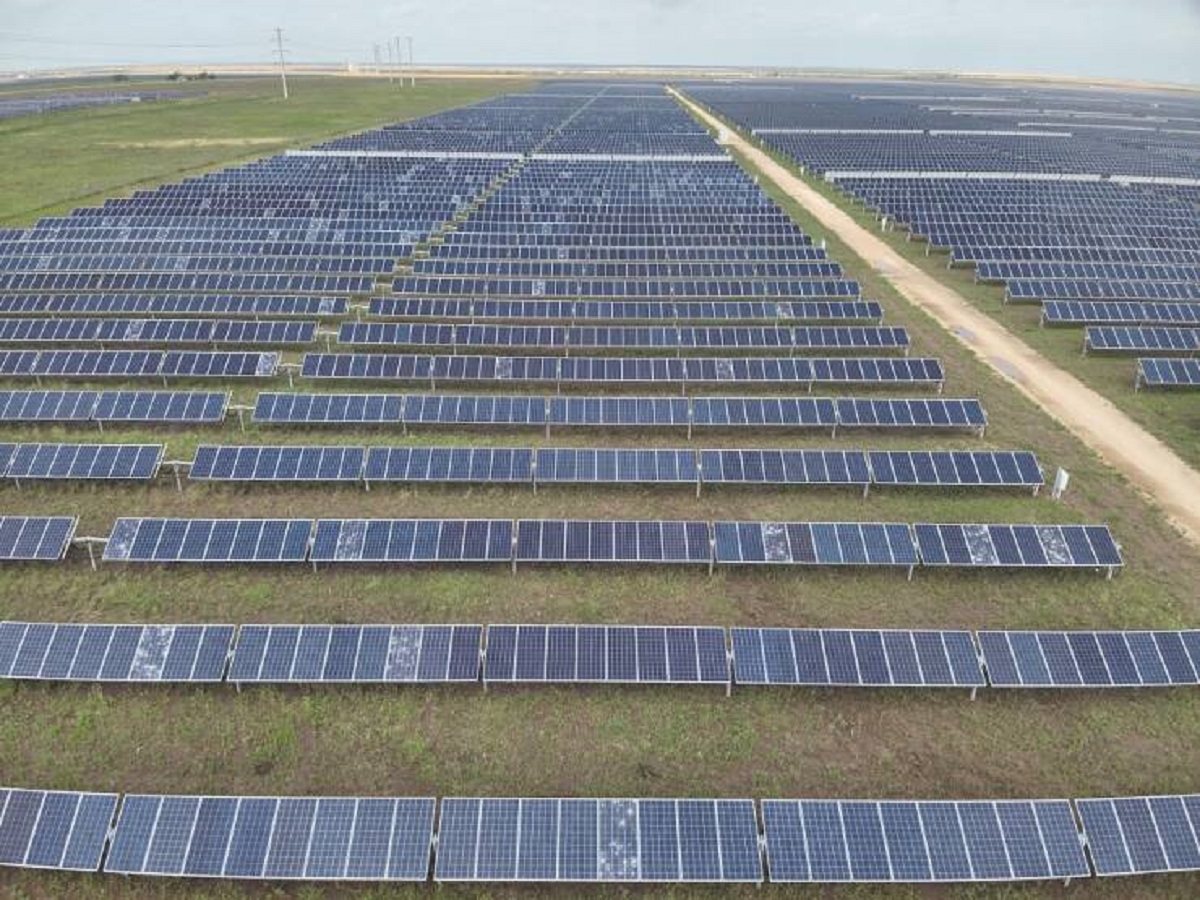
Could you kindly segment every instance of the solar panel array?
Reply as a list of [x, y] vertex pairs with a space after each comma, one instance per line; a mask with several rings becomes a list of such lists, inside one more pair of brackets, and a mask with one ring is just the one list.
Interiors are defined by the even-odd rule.
[[43, 422], [61, 422], [195, 424], [217, 423], [224, 419], [231, 396], [225, 393], [150, 391], [115, 391], [0, 391], [0, 422], [20, 423]]
[[0, 376], [13, 379], [34, 378], [41, 384], [42, 379], [119, 379], [123, 380], [185, 378], [193, 379], [272, 378], [280, 371], [281, 358], [278, 353], [266, 352], [108, 350], [0, 350]]
[[724, 799], [444, 798], [439, 815], [435, 797], [302, 797], [109, 794], [0, 788], [0, 866], [133, 875], [268, 880], [427, 882], [445, 882], [874, 883], [995, 882], [1054, 880], [1200, 870], [1200, 794], [1063, 800], [968, 800]]
[[104, 868], [105, 872], [132, 875], [280, 880], [395, 881], [425, 881], [428, 872], [436, 801], [432, 798], [259, 797], [214, 797], [130, 794], [124, 797]]
[[913, 527], [923, 566], [1040, 568], [1045, 567], [1120, 567], [1122, 563], [1120, 551], [1106, 526], [1063, 525], [933, 524], [918, 523]]
[[63, 558], [76, 530], [78, 519], [74, 517], [45, 517], [9, 515], [0, 517], [0, 561], [57, 561]]
[[1200, 631], [1125, 632], [1057, 632], [983, 631], [977, 636], [990, 683], [996, 687], [1026, 688], [1067, 687], [1132, 687], [1200, 684]]
[[28, 680], [98, 681], [109, 682], [217, 682], [223, 679], [235, 629], [233, 625], [100, 625], [0, 622], [0, 678]]
[[692, 627], [540, 625], [490, 625], [488, 633], [484, 682], [550, 683], [729, 684], [729, 670], [724, 629]]
[[1137, 362], [1136, 387], [1195, 389], [1200, 386], [1200, 360], [1194, 359], [1141, 358]]
[[157, 477], [164, 450], [163, 445], [121, 444], [91, 444], [23, 443], [19, 444], [0, 444], [0, 479], [16, 481], [27, 480], [148, 480]]
[[759, 882], [763, 880], [754, 803], [748, 800], [446, 798], [442, 800], [434, 878], [438, 882], [475, 881], [629, 882]]
[[933, 801], [763, 800], [762, 804], [768, 870], [771, 882], [965, 882], [1079, 878], [1090, 874], [1068, 800], [1022, 801]]
[[297, 683], [306, 682], [401, 683], [478, 682], [483, 628], [476, 625], [246, 625], [241, 627], [229, 671], [229, 680], [236, 683]]

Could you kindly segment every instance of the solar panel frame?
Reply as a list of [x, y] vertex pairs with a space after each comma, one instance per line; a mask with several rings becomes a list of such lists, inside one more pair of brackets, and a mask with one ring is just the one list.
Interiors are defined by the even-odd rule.
[[0, 516], [0, 561], [8, 562], [31, 561], [62, 561], [73, 540], [78, 523], [78, 517], [11, 516]]
[[[130, 875], [261, 880], [361, 881], [427, 881], [433, 844], [435, 797], [275, 797], [127, 794], [123, 799], [104, 868], [105, 873]], [[318, 833], [322, 804], [353, 805], [349, 834], [343, 844], [336, 817]], [[357, 843], [353, 832], [364, 809], [363, 832], [370, 844]], [[386, 845], [381, 844], [384, 819], [388, 821]], [[329, 866], [340, 862], [340, 874], [328, 874]], [[208, 818], [203, 818], [206, 805], [217, 810]], [[160, 843], [159, 828], [172, 827]], [[390, 816], [378, 807], [391, 805]], [[372, 808], [385, 815], [371, 817]], [[312, 849], [317, 840], [318, 854], [314, 857]]]
[[[440, 625], [418, 624], [390, 625], [250, 625], [242, 625], [230, 661], [228, 681], [235, 684], [308, 684], [317, 683], [396, 684], [477, 683], [480, 677], [484, 628], [480, 625]], [[334, 657], [334, 646], [337, 633], [357, 635], [354, 659]], [[323, 653], [318, 671], [296, 670], [304, 653], [311, 656], [313, 650]], [[324, 643], [306, 642], [306, 633], [328, 631]], [[445, 662], [440, 664], [440, 654], [444, 654]], [[286, 664], [287, 676], [281, 671]]]
[[1006, 689], [1123, 688], [1190, 686], [1200, 684], [1200, 631], [1187, 630], [1177, 631], [1022, 631], [998, 630], [977, 632], [980, 650], [991, 687]]
[[[151, 480], [158, 476], [164, 450], [163, 445], [128, 444], [23, 443], [4, 445], [11, 448], [11, 453], [5, 453], [0, 464], [0, 479], [17, 481], [54, 480]], [[97, 473], [96, 467], [106, 462], [108, 466]]]
[[739, 685], [774, 685], [814, 687], [915, 688], [953, 688], [974, 690], [987, 686], [972, 633], [963, 630], [786, 628], [758, 628], [736, 627], [731, 629], [734, 682]]
[[[1075, 803], [1096, 877], [1102, 878], [1118, 876], [1200, 871], [1200, 794], [1186, 795], [1155, 795], [1107, 798], [1080, 798]], [[1177, 801], [1173, 822], [1169, 817]], [[1131, 834], [1136, 828], [1146, 834]]]
[[[442, 799], [434, 881], [608, 883], [762, 883], [763, 876], [753, 800], [670, 799], [512, 798], [447, 797]], [[553, 845], [550, 849], [551, 828], [539, 827], [537, 819], [524, 830], [540, 839], [540, 848], [522, 845], [520, 823], [525, 822], [526, 803], [534, 814], [553, 808]], [[693, 815], [706, 807], [712, 812], [711, 828], [705, 828]], [[717, 866], [702, 866], [705, 850], [715, 851]], [[665, 868], [673, 857], [673, 869]]]
[[235, 630], [233, 625], [160, 624], [151, 625], [123, 624], [35, 623], [0, 621], [0, 678], [17, 680], [142, 683], [215, 683], [223, 680]]
[[[645, 520], [521, 519], [516, 522], [514, 564], [610, 563], [623, 564], [651, 563], [676, 565], [697, 564], [712, 565], [710, 524], [706, 521], [678, 520]], [[643, 554], [643, 542], [649, 546]]]
[[[0, 867], [86, 872], [99, 872], [107, 836], [118, 804], [118, 794], [68, 791], [47, 791], [18, 788], [0, 788]], [[67, 811], [62, 804], [74, 800], [67, 831], [63, 834], [61, 827]], [[56, 865], [51, 854], [58, 849]]]
[[[513, 525], [510, 519], [425, 519], [316, 519], [311, 544], [310, 560], [313, 565], [332, 563], [398, 563], [411, 564], [461, 562], [484, 563], [511, 562]], [[399, 553], [392, 553], [393, 544]]]
[[883, 566], [905, 568], [911, 572], [919, 560], [909, 524], [903, 523], [863, 522], [807, 522], [717, 521], [713, 523], [714, 545], [714, 561], [716, 565], [786, 565]]
[[188, 481], [227, 482], [303, 482], [320, 483], [361, 481], [367, 448], [347, 445], [326, 446], [312, 445], [198, 445], [188, 469]]
[[912, 527], [923, 567], [1014, 568], [1087, 568], [1105, 570], [1110, 574], [1124, 565], [1120, 550], [1106, 525], [1069, 525], [1010, 523], [915, 523]]
[[[730, 683], [729, 661], [724, 628], [702, 626], [647, 626], [507, 624], [489, 624], [483, 671], [484, 684], [526, 684], [549, 683], [572, 684], [707, 685], [728, 687]], [[530, 656], [523, 654], [522, 640], [533, 641], [535, 658], [539, 639], [543, 655], [540, 668], [530, 670]], [[593, 670], [598, 660], [580, 660], [584, 646], [603, 657], [604, 673]], [[560, 651], [569, 649], [571, 656], [569, 670], [566, 659]], [[630, 649], [633, 653], [633, 669], [628, 668]], [[660, 633], [663, 639], [660, 645], [653, 642]], [[677, 652], [679, 656], [678, 664], [672, 664]], [[646, 658], [645, 671], [642, 664], [644, 654]]]
[[[1090, 875], [1069, 800], [931, 801], [820, 800], [765, 799], [761, 801], [768, 876], [772, 883], [899, 883], [1012, 882], [1031, 880], [1066, 880]], [[1011, 844], [1024, 852], [1041, 851], [1038, 858], [1024, 859], [1009, 850]], [[793, 813], [802, 837], [787, 834]], [[923, 839], [919, 843], [905, 836], [915, 825]], [[1037, 871], [1016, 872], [1016, 865], [1036, 864]], [[850, 813], [873, 813], [870, 823]], [[908, 870], [897, 877], [896, 868], [901, 861]], [[851, 839], [863, 842], [852, 854]], [[986, 822], [972, 814], [991, 813]], [[1023, 822], [1010, 814], [1028, 813]], [[914, 813], [903, 822], [896, 814]], [[947, 844], [953, 842], [952, 855], [946, 855]], [[812, 827], [807, 822], [809, 813], [815, 818]], [[864, 871], [861, 876], [854, 872], [856, 865]]]
[[[230, 518], [226, 519], [189, 518], [122, 517], [116, 519], [103, 551], [102, 560], [108, 562], [151, 564], [226, 564], [243, 563], [276, 564], [305, 562], [312, 541], [313, 519]], [[257, 553], [264, 540], [268, 541], [267, 550], [275, 549], [265, 557]], [[247, 543], [252, 537], [255, 545], [247, 552]]]

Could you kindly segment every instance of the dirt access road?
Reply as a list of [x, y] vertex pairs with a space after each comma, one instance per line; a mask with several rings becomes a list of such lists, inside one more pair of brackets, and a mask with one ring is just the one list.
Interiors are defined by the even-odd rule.
[[726, 143], [743, 153], [769, 178], [887, 279], [905, 298], [928, 313], [987, 364], [1077, 436], [1159, 505], [1192, 543], [1200, 546], [1200, 475], [1163, 443], [1066, 370], [1059, 368], [954, 291], [914, 266], [811, 187], [680, 93], [672, 90], [674, 96], [704, 122], [728, 135]]

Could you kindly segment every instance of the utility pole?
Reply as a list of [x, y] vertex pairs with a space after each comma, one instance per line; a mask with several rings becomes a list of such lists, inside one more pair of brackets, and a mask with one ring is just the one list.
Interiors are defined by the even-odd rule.
[[285, 56], [283, 45], [282, 27], [275, 27], [275, 33], [280, 72], [281, 83], [283, 99], [287, 100], [289, 97], [286, 75]]
[[413, 38], [411, 35], [406, 38], [407, 42], [410, 71], [410, 87], [416, 87], [415, 72], [415, 59], [413, 55]]
[[377, 42], [373, 44], [375, 75], [378, 76], [380, 72], [381, 60], [381, 48]]
[[394, 83], [395, 77], [395, 49], [393, 41], [388, 40], [387, 44], [388, 58], [389, 83]]
[[403, 88], [403, 57], [399, 36], [393, 36], [391, 40], [395, 48], [396, 60], [396, 72], [399, 79], [400, 87]]

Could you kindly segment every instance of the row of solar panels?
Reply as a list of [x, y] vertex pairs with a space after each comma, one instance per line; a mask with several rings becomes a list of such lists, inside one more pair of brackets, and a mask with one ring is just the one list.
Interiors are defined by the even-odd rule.
[[580, 384], [640, 384], [676, 386], [718, 384], [767, 384], [803, 388], [818, 384], [943, 386], [945, 374], [940, 360], [933, 358], [883, 357], [735, 356], [731, 357], [649, 356], [530, 356], [440, 355], [393, 353], [306, 353], [301, 364], [301, 377], [345, 381], [421, 381], [440, 382], [553, 383], [568, 387]]
[[1008, 882], [1200, 870], [1200, 794], [1066, 800], [970, 800], [966, 801], [741, 799], [444, 798], [422, 797], [303, 797], [107, 794], [0, 788], [0, 865], [113, 874], [267, 880], [396, 881], [435, 882], [680, 883], [854, 883]]
[[[1101, 568], [1111, 572], [1123, 565], [1120, 550], [1106, 525], [750, 522], [500, 519], [201, 519], [131, 517], [116, 519], [104, 549], [103, 560], [115, 562], [164, 563], [389, 563], [549, 563], [701, 564], [713, 565], [769, 565], [903, 567], [911, 571], [915, 567]], [[0, 518], [0, 558], [14, 559], [24, 517]], [[64, 518], [59, 521], [65, 537], [52, 559], [63, 556], [75, 520]]]
[[624, 427], [736, 428], [741, 427], [825, 428], [849, 427], [976, 430], [982, 432], [988, 421], [980, 401], [969, 399], [904, 399], [739, 397], [622, 397], [458, 395], [430, 394], [293, 394], [259, 393], [252, 420], [265, 424], [391, 424]]
[[[1039, 488], [1045, 480], [1035, 456], [1028, 451], [892, 451], [736, 449], [490, 448], [224, 445], [200, 445], [187, 469], [189, 480], [221, 482], [363, 482], [537, 484], [564, 483], [613, 484], [639, 483], [848, 485], [865, 488], [871, 485]], [[164, 451], [163, 445], [48, 443], [0, 443], [0, 480], [150, 480], [158, 476]]]
[[[0, 293], [104, 292], [199, 292], [251, 294], [256, 293], [277, 294], [282, 293], [347, 295], [369, 293], [374, 287], [374, 276], [257, 274], [139, 273], [12, 273], [0, 274]], [[856, 292], [832, 296], [857, 296]]]
[[1097, 352], [1131, 354], [1139, 354], [1145, 356], [1161, 356], [1188, 355], [1200, 353], [1200, 328], [1131, 327], [1091, 325], [1085, 329], [1084, 352]]
[[1175, 302], [1067, 301], [1053, 300], [1042, 304], [1042, 323], [1048, 325], [1081, 325], [1094, 324], [1130, 325], [1157, 324], [1200, 326], [1200, 303]]
[[[262, 424], [465, 425], [624, 427], [733, 428], [749, 427], [818, 428], [858, 427], [930, 430], [961, 429], [983, 432], [988, 421], [982, 405], [974, 399], [904, 399], [744, 397], [622, 397], [413, 394], [290, 394], [262, 392], [258, 395], [252, 420]], [[230, 395], [220, 392], [154, 391], [0, 391], [0, 422], [85, 422], [212, 423], [224, 420]]]
[[0, 679], [54, 681], [169, 683], [478, 683], [576, 683], [841, 687], [1076, 688], [1200, 686], [1200, 631], [971, 631], [591, 625], [342, 625], [124, 625], [6, 622], [0, 622]]
[[[748, 280], [716, 281], [672, 280], [539, 280], [519, 279], [507, 280], [449, 277], [400, 276], [393, 280], [393, 290], [400, 295], [469, 297], [642, 298], [671, 300], [677, 298], [722, 299], [774, 298], [783, 299], [860, 298], [862, 289], [854, 280]], [[270, 276], [271, 280], [285, 283], [263, 284], [258, 291], [313, 291], [291, 283], [301, 280], [301, 276]], [[124, 285], [82, 283], [74, 290], [121, 289]], [[175, 290], [201, 289], [191, 282], [204, 280], [204, 276], [191, 276]], [[340, 287], [332, 293], [364, 293], [371, 289], [363, 286]], [[72, 288], [47, 284], [24, 290], [64, 290]], [[233, 285], [213, 285], [212, 290], [234, 290]], [[5, 276], [0, 275], [0, 291], [6, 289]], [[237, 276], [222, 276], [222, 281], [236, 280]], [[42, 279], [44, 276], [23, 276], [27, 280]], [[316, 280], [317, 276], [303, 276], [304, 281]]]
[[269, 316], [342, 317], [350, 310], [345, 297], [280, 296], [276, 295], [162, 294], [107, 293], [103, 294], [40, 294], [0, 296], [0, 315], [119, 316]]
[[[254, 482], [448, 482], [544, 484], [555, 483], [607, 483], [766, 484], [959, 486], [1039, 488], [1045, 480], [1036, 457], [1028, 451], [881, 451], [849, 450], [538, 448], [291, 446], [203, 446], [198, 447], [188, 473], [190, 480]], [[37, 471], [50, 471], [57, 445], [10, 445], [22, 448], [22, 458], [45, 460]], [[0, 477], [4, 477], [3, 448], [0, 444]], [[21, 466], [22, 477], [32, 477], [29, 466]], [[58, 477], [72, 477], [60, 467]]]
[[[357, 346], [418, 346], [479, 348], [598, 349], [634, 349], [664, 351], [729, 349], [745, 351], [793, 351], [907, 350], [911, 341], [904, 327], [866, 326], [739, 326], [561, 326], [346, 322], [339, 327], [338, 344]], [[4, 340], [3, 323], [0, 319], [0, 340]]]
[[1046, 300], [1063, 300], [1200, 301], [1200, 283], [1135, 281], [1131, 282], [1112, 281], [1048, 280], [1015, 280], [1008, 282], [1005, 290], [1007, 299], [1014, 302], [1040, 302]]
[[278, 374], [281, 360], [278, 352], [106, 350], [0, 350], [0, 377], [9, 378], [61, 379], [156, 378], [222, 379], [227, 378], [271, 378]]
[[[391, 318], [469, 320], [659, 321], [684, 323], [706, 321], [797, 321], [820, 322], [865, 321], [882, 322], [884, 313], [878, 301], [854, 300], [756, 302], [752, 301], [675, 301], [511, 300], [372, 297], [369, 309], [371, 316]], [[6, 311], [0, 297], [0, 312]]]
[[1142, 358], [1137, 361], [1137, 373], [1135, 383], [1135, 389], [1144, 386], [1195, 389], [1200, 387], [1200, 360], [1193, 359]]
[[226, 320], [208, 319], [0, 318], [0, 342], [12, 344], [30, 343], [37, 344], [73, 343], [164, 344], [188, 343], [203, 344], [294, 345], [312, 343], [316, 336], [317, 323], [313, 321]]

